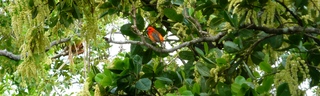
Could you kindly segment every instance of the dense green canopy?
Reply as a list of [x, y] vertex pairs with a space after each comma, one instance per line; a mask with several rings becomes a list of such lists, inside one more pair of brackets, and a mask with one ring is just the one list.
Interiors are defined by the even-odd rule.
[[[233, 95], [240, 96], [246, 95], [253, 96], [264, 95], [291, 96], [301, 96], [306, 94], [306, 90], [310, 90], [315, 95], [320, 94], [319, 82], [320, 78], [320, 1], [316, 0], [0, 0], [0, 94], [7, 95], [44, 95], [48, 94], [59, 95], [66, 93], [71, 86], [81, 84], [78, 89], [83, 90], [72, 94], [101, 96], [118, 95], [135, 95], [140, 96], [144, 95], [173, 96], [179, 95], [214, 96], [229, 96]], [[165, 48], [151, 42], [145, 31], [147, 26], [154, 26], [165, 38]], [[114, 57], [110, 56], [112, 44], [130, 44], [129, 52], [121, 51]], [[120, 34], [127, 39], [121, 40], [114, 34]], [[122, 20], [129, 20], [125, 24], [118, 23]]]

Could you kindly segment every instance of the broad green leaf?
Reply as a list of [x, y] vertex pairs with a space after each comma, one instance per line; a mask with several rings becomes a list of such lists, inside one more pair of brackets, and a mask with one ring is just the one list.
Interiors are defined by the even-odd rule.
[[232, 92], [236, 94], [239, 93], [240, 89], [241, 91], [241, 85], [236, 83], [232, 83], [234, 84], [231, 84], [231, 88]]
[[203, 76], [210, 77], [210, 72], [209, 74], [210, 70], [208, 69], [209, 68], [204, 65], [205, 64], [198, 63], [197, 62], [196, 67], [198, 72]]
[[194, 83], [192, 89], [192, 93], [199, 94], [200, 94], [200, 87], [199, 83]]
[[147, 78], [143, 78], [139, 80], [138, 80], [135, 85], [137, 89], [142, 90], [149, 90], [151, 87], [151, 80]]
[[312, 78], [310, 82], [310, 87], [317, 86], [318, 86], [318, 85], [320, 81], [320, 75], [319, 77], [320, 72], [317, 68], [311, 67], [309, 67], [310, 72], [309, 70], [310, 76]]
[[164, 88], [165, 87], [165, 83], [161, 82], [163, 81], [157, 80], [156, 80], [154, 84], [155, 87], [158, 88]]
[[[136, 18], [137, 26], [139, 30], [144, 30], [145, 28], [145, 22], [142, 16], [138, 14], [137, 13]], [[133, 23], [133, 22], [132, 21], [132, 23]]]
[[184, 85], [178, 89], [179, 93], [181, 93], [181, 94], [185, 91], [187, 91], [187, 89], [186, 85]]
[[223, 8], [225, 8], [228, 4], [228, 0], [217, 0], [218, 5], [219, 5]]
[[170, 84], [174, 83], [173, 82], [171, 79], [164, 77], [156, 77], [156, 79], [162, 81], [166, 82]]
[[194, 60], [194, 53], [190, 51], [180, 51], [179, 53], [179, 57], [182, 59], [187, 60]]
[[278, 35], [276, 36], [275, 36], [268, 38], [269, 44], [270, 44], [272, 48], [276, 49], [280, 47], [281, 47], [283, 40], [283, 35]]
[[55, 17], [50, 18], [51, 24], [50, 22], [49, 27], [51, 27], [51, 28], [55, 26], [57, 24], [58, 20], [58, 16], [53, 16]]
[[204, 56], [204, 52], [200, 49], [201, 48], [195, 47], [195, 51], [200, 55]]
[[112, 4], [110, 2], [106, 2], [104, 3], [100, 6], [98, 7], [101, 9], [103, 9], [112, 8]]
[[184, 96], [194, 96], [194, 94], [192, 94], [192, 92], [188, 90], [186, 90], [182, 92], [181, 95]]
[[251, 58], [253, 62], [253, 63], [258, 64], [263, 61], [263, 60], [265, 56], [265, 54], [263, 52], [259, 51], [255, 51], [251, 54]]
[[270, 64], [264, 61], [265, 62], [261, 62], [259, 65], [260, 69], [268, 73], [272, 72], [272, 68]]
[[142, 58], [138, 55], [134, 55], [133, 59], [132, 57], [133, 61], [134, 69], [133, 67], [135, 74], [139, 74], [141, 70], [142, 66], [141, 68], [142, 64]]
[[111, 77], [112, 76], [106, 76], [106, 75], [102, 73], [98, 73], [95, 77], [95, 81], [99, 83], [101, 85], [105, 87], [111, 85], [113, 80]]
[[[34, 5], [34, 0], [29, 0], [28, 4], [31, 9]], [[2, 3], [2, 2], [1, 1], [1, 3]]]
[[240, 84], [240, 85], [246, 82], [245, 78], [241, 76], [237, 76], [235, 79], [235, 83]]
[[245, 38], [243, 39], [250, 38], [254, 35], [254, 31], [252, 30], [247, 29], [243, 29], [239, 31], [240, 35], [240, 37]]
[[177, 96], [177, 94], [172, 93], [168, 93], [164, 96]]
[[273, 83], [274, 78], [272, 77], [274, 76], [269, 76], [265, 77], [265, 78], [262, 83], [262, 85], [257, 87], [257, 92], [261, 93], [265, 93], [264, 92], [266, 93], [269, 92], [269, 89], [270, 91]]
[[185, 0], [172, 0], [172, 2], [171, 0], [172, 4], [178, 5], [182, 5], [184, 1]]
[[178, 22], [182, 22], [183, 20], [183, 16], [181, 14], [177, 14], [177, 13], [174, 9], [170, 8], [165, 8], [164, 11], [164, 15], [170, 19]]
[[217, 90], [219, 95], [222, 96], [231, 96], [231, 90], [230, 86], [229, 86], [226, 84], [219, 82], [216, 87]]
[[222, 11], [224, 12], [222, 14], [225, 20], [230, 23], [231, 26], [235, 27], [235, 26], [232, 19], [230, 14], [226, 11]]
[[137, 37], [137, 35], [133, 33], [132, 29], [131, 28], [132, 24], [130, 23], [126, 24], [123, 24], [125, 25], [121, 26], [120, 30], [122, 34], [126, 35], [133, 38], [136, 37]]
[[153, 50], [149, 48], [150, 49], [147, 49], [144, 53], [143, 51], [142, 57], [142, 61], [143, 59], [142, 64], [145, 64], [149, 62], [152, 58]]
[[283, 83], [277, 87], [276, 92], [277, 90], [276, 96], [291, 96], [290, 91], [288, 84], [289, 83]]
[[212, 19], [211, 18], [210, 25], [208, 25], [212, 28], [216, 28], [217, 27], [222, 23], [223, 19], [221, 18], [216, 17]]
[[121, 1], [122, 0], [108, 0], [108, 2], [109, 2], [114, 6], [119, 6], [119, 5]]
[[225, 51], [229, 53], [231, 53], [238, 52], [240, 49], [236, 43], [235, 45], [235, 43], [230, 41], [226, 41], [224, 44]]
[[56, 5], [55, 0], [48, 0], [48, 2], [49, 6], [54, 7]]
[[228, 63], [227, 62], [224, 58], [217, 58], [216, 61], [218, 66], [222, 66]]

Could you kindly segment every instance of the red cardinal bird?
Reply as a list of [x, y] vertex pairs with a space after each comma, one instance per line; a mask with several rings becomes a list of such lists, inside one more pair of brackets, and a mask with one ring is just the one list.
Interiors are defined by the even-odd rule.
[[148, 36], [153, 43], [158, 42], [162, 43], [164, 40], [162, 35], [156, 30], [151, 26], [148, 26], [147, 30], [148, 34]]

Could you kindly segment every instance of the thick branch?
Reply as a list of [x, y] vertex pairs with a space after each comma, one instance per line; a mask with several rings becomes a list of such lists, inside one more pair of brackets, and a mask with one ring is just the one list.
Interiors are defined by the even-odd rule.
[[[0, 56], [4, 56], [17, 61], [20, 60], [21, 60], [21, 56], [20, 55], [16, 55], [11, 52], [10, 52], [6, 50], [0, 50]], [[63, 43], [67, 42], [71, 40], [71, 38], [63, 38], [65, 39], [57, 40], [56, 40], [50, 43], [50, 46], [45, 49], [45, 52], [49, 51], [50, 47], [51, 49], [52, 47], [57, 45]], [[55, 58], [57, 58], [57, 56], [52, 57]]]
[[119, 44], [135, 44], [147, 46], [149, 48], [150, 48], [155, 51], [160, 52], [165, 52], [167, 53], [175, 51], [183, 47], [188, 46], [191, 44], [193, 44], [206, 41], [211, 42], [213, 42], [219, 40], [227, 33], [224, 32], [220, 32], [222, 33], [218, 33], [217, 35], [210, 37], [204, 37], [196, 39], [186, 42], [183, 43], [170, 49], [166, 49], [158, 48], [148, 43], [146, 43], [139, 41], [115, 41], [111, 40], [108, 38], [104, 37], [104, 38], [107, 42]]
[[272, 34], [291, 34], [304, 32], [305, 33], [311, 33], [320, 34], [320, 29], [311, 27], [305, 27], [307, 28], [301, 27], [297, 27], [299, 26], [295, 27], [279, 28], [271, 28], [259, 26], [253, 25], [247, 25], [239, 27], [241, 28], [252, 29], [264, 31], [265, 33]]
[[16, 60], [16, 61], [21, 60], [21, 56], [20, 55], [16, 55], [12, 53], [7, 51], [8, 50], [0, 50], [0, 56], [5, 56], [11, 59]]
[[50, 46], [45, 49], [46, 52], [50, 50], [49, 49], [56, 45], [70, 41], [71, 38], [63, 38], [65, 39], [57, 40], [56, 40], [50, 43]]

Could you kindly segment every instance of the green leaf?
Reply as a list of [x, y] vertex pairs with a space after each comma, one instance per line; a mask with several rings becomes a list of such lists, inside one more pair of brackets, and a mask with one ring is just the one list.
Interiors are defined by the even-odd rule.
[[166, 82], [170, 84], [173, 84], [173, 81], [171, 79], [164, 77], [156, 77], [156, 79], [162, 81]]
[[145, 22], [143, 18], [140, 14], [137, 14], [136, 16], [137, 28], [140, 30], [144, 30], [145, 28]]
[[269, 91], [271, 88], [274, 80], [273, 76], [269, 76], [265, 77], [262, 83], [262, 85], [257, 87], [257, 92], [262, 93], [267, 92], [265, 93], [269, 92]]
[[141, 65], [142, 67], [142, 59], [139, 55], [135, 55], [132, 59], [133, 59], [134, 71], [137, 76], [140, 72], [142, 68]]
[[34, 7], [32, 11], [32, 19], [34, 19], [38, 14], [38, 12], [37, 7]]
[[98, 73], [95, 77], [95, 81], [99, 84], [103, 86], [108, 86], [112, 84], [112, 80], [111, 76], [106, 76], [106, 75], [102, 73]]
[[[34, 5], [34, 0], [29, 0], [28, 4], [31, 9]], [[2, 3], [2, 2], [1, 1], [1, 3]]]
[[240, 85], [246, 82], [245, 78], [242, 76], [237, 76], [235, 79], [235, 83], [240, 84]]
[[54, 6], [56, 5], [55, 0], [48, 0], [48, 2], [49, 6], [55, 7]]
[[84, 17], [82, 16], [78, 7], [78, 6], [75, 5], [73, 6], [74, 10], [72, 13], [73, 17], [77, 19]]
[[179, 93], [181, 93], [181, 95], [184, 91], [188, 90], [187, 89], [186, 85], [184, 85], [178, 89]]
[[240, 37], [245, 38], [243, 39], [250, 38], [254, 35], [254, 31], [252, 30], [247, 29], [243, 29], [239, 31], [240, 35]]
[[216, 61], [218, 66], [222, 66], [228, 63], [227, 62], [224, 58], [217, 58]]
[[200, 75], [208, 77], [210, 77], [210, 72], [209, 74], [210, 71], [204, 64], [198, 63], [196, 65], [197, 70], [200, 74]]
[[208, 54], [209, 49], [208, 44], [207, 42], [203, 42], [205, 43], [203, 44], [205, 53]]
[[192, 93], [199, 94], [200, 94], [200, 87], [199, 83], [194, 83], [192, 89]]
[[132, 38], [137, 37], [137, 35], [133, 33], [132, 29], [131, 28], [132, 24], [130, 23], [126, 24], [123, 24], [125, 25], [121, 26], [120, 30], [122, 34], [126, 35]]
[[278, 86], [276, 96], [291, 96], [290, 91], [288, 84], [289, 83], [282, 83], [282, 84]]
[[182, 96], [194, 96], [194, 94], [192, 94], [192, 92], [188, 90], [183, 91], [182, 94], [181, 92]]
[[272, 48], [276, 49], [280, 47], [281, 47], [283, 40], [283, 35], [276, 35], [278, 36], [274, 36], [267, 39], [268, 40], [270, 45], [271, 45]]
[[194, 60], [194, 53], [190, 51], [180, 51], [179, 53], [179, 57], [182, 59], [187, 60]]
[[165, 86], [165, 85], [162, 81], [158, 80], [156, 80], [154, 84], [155, 87], [158, 88], [164, 88]]
[[216, 17], [216, 18], [211, 19], [209, 27], [210, 26], [211, 28], [215, 28], [222, 23], [223, 19], [221, 18]]
[[151, 80], [147, 78], [143, 78], [139, 80], [138, 80], [135, 85], [137, 89], [142, 90], [149, 90], [151, 87]]
[[53, 16], [55, 17], [50, 18], [50, 22], [49, 27], [53, 27], [57, 24], [58, 20], [58, 16]]
[[172, 0], [172, 2], [171, 0], [172, 4], [178, 5], [182, 5], [184, 1], [185, 0]]
[[271, 73], [272, 72], [272, 68], [270, 64], [266, 62], [261, 62], [259, 65], [260, 69], [268, 73]]
[[200, 48], [196, 47], [195, 46], [195, 50], [199, 55], [204, 56], [204, 53]]
[[121, 1], [122, 0], [107, 0], [114, 6], [119, 6], [119, 5]]
[[263, 52], [259, 51], [254, 51], [251, 55], [251, 61], [252, 59], [253, 63], [258, 64], [263, 61], [263, 60], [265, 56], [265, 54]]
[[235, 43], [230, 41], [226, 41], [224, 44], [225, 51], [229, 53], [231, 53], [238, 52], [240, 49], [236, 43], [235, 45]]
[[170, 19], [175, 21], [178, 22], [182, 22], [183, 20], [183, 16], [181, 14], [177, 14], [175, 10], [171, 8], [165, 8], [164, 11], [164, 15]]
[[108, 14], [108, 11], [104, 11], [106, 12], [101, 13], [99, 17], [100, 18], [101, 18]]
[[228, 4], [228, 0], [217, 0], [218, 5], [219, 5], [223, 8], [225, 8]]
[[216, 87], [217, 90], [219, 95], [222, 96], [232, 96], [231, 93], [231, 91], [230, 86], [229, 86], [226, 84], [219, 82]]
[[235, 27], [235, 26], [232, 19], [230, 14], [226, 11], [222, 11], [224, 12], [222, 13], [225, 20], [230, 23], [231, 26]]
[[104, 3], [100, 6], [98, 7], [101, 9], [103, 9], [112, 8], [112, 4], [110, 2], [106, 2]]

